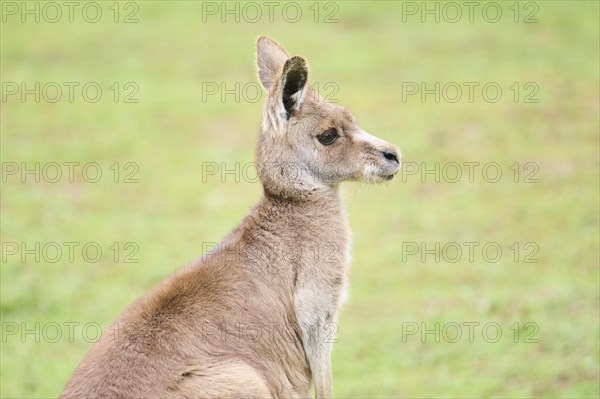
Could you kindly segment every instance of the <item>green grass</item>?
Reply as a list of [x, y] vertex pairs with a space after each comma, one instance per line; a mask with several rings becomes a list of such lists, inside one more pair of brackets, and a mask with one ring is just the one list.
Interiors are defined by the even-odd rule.
[[[200, 2], [139, 2], [138, 24], [113, 23], [109, 3], [102, 3], [105, 18], [93, 25], [76, 15], [75, 23], [22, 23], [14, 16], [2, 24], [1, 65], [2, 82], [98, 82], [104, 90], [101, 101], [21, 102], [16, 95], [1, 103], [2, 163], [98, 162], [104, 175], [98, 183], [88, 183], [77, 173], [74, 181], [40, 182], [8, 175], [2, 186], [1, 242], [10, 243], [97, 242], [104, 254], [98, 263], [86, 262], [77, 247], [73, 263], [65, 254], [55, 263], [3, 253], [1, 276], [2, 349], [0, 359], [1, 397], [55, 397], [89, 346], [80, 327], [91, 322], [106, 328], [127, 304], [202, 252], [202, 243], [219, 241], [261, 197], [260, 184], [210, 177], [203, 183], [201, 162], [251, 163], [260, 120], [261, 102], [202, 100], [202, 82], [255, 83], [254, 40], [266, 33], [309, 61], [311, 82], [337, 84], [336, 100], [352, 109], [364, 129], [401, 147], [406, 165], [462, 162], [498, 163], [504, 174], [498, 183], [486, 183], [477, 168], [473, 184], [465, 176], [457, 183], [405, 175], [381, 186], [347, 184], [344, 189], [354, 240], [350, 300], [343, 309], [333, 358], [334, 392], [337, 397], [599, 397], [599, 265], [598, 242], [599, 39], [598, 2], [539, 2], [538, 24], [513, 23], [509, 3], [502, 3], [503, 19], [489, 24], [476, 12], [474, 21], [420, 23], [419, 15], [402, 22], [402, 2], [339, 2], [338, 23], [314, 23], [308, 3], [301, 3], [305, 17], [293, 25], [276, 13], [275, 22], [222, 23], [215, 16], [202, 23]], [[402, 100], [403, 82], [481, 82], [498, 82], [504, 93], [497, 103], [485, 102], [478, 91], [473, 102], [420, 101], [418, 95]], [[405, 254], [405, 245], [414, 242], [433, 248], [435, 243], [498, 242], [504, 253], [496, 263], [486, 261], [477, 249], [472, 263], [465, 252], [458, 262]], [[478, 328], [471, 343], [465, 327], [460, 342], [403, 334], [408, 322], [432, 329], [436, 323], [498, 323], [504, 335], [496, 342], [487, 342]], [[7, 333], [14, 322], [31, 330], [52, 323], [78, 322], [73, 342], [69, 342], [66, 326], [58, 342]], [[137, 183], [113, 183], [110, 166], [117, 162], [138, 164]], [[136, 82], [138, 103], [113, 103], [109, 85]], [[537, 83], [537, 103], [513, 102], [512, 83]], [[538, 164], [537, 183], [515, 183], [511, 164]], [[139, 263], [123, 263], [123, 247], [116, 263], [109, 247], [114, 243], [137, 243]], [[537, 344], [523, 342], [532, 329], [521, 330], [515, 344], [513, 324], [535, 323]], [[536, 263], [524, 263], [525, 243], [537, 244]], [[520, 259], [515, 263], [510, 245], [520, 243]]]

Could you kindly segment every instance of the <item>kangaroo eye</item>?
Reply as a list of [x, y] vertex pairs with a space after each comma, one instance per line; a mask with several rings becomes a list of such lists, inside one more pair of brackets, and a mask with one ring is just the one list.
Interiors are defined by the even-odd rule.
[[317, 137], [318, 141], [323, 145], [327, 146], [333, 144], [335, 141], [339, 136], [336, 129], [335, 128], [331, 128], [318, 135]]

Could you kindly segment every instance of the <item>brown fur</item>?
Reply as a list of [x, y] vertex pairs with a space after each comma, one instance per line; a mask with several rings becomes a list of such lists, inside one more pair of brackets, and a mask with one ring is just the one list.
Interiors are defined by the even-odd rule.
[[[400, 154], [395, 147], [363, 132], [345, 108], [325, 102], [305, 86], [307, 69], [304, 60], [298, 56], [286, 63], [290, 56], [270, 38], [262, 37], [258, 40], [257, 60], [260, 80], [269, 94], [263, 114], [262, 129], [257, 149], [257, 161], [265, 195], [240, 225], [227, 236], [217, 250], [176, 273], [129, 306], [82, 360], [61, 394], [61, 398], [307, 398], [314, 383], [317, 398], [332, 397], [330, 353], [336, 327], [335, 322], [345, 289], [350, 246], [349, 229], [338, 188], [340, 182], [350, 180], [377, 182], [388, 179], [398, 171]], [[316, 137], [334, 126], [341, 136], [331, 145], [321, 145]]]

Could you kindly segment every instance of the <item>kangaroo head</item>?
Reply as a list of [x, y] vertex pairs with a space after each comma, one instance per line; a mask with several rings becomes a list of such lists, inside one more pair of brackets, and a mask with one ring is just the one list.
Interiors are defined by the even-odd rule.
[[340, 182], [349, 180], [376, 183], [392, 179], [399, 170], [401, 154], [395, 146], [369, 134], [360, 128], [352, 114], [342, 106], [327, 102], [307, 85], [308, 71], [305, 59], [298, 56], [290, 57], [286, 51], [270, 38], [263, 36], [257, 40], [257, 62], [260, 81], [268, 95], [264, 105], [261, 131], [257, 151], [257, 162], [260, 178], [267, 193], [279, 196], [296, 196], [300, 193], [326, 190], [337, 186]]

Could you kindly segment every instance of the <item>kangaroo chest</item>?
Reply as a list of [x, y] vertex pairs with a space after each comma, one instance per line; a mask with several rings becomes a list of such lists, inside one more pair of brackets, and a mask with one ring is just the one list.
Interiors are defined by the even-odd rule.
[[337, 328], [336, 321], [339, 307], [347, 295], [347, 274], [350, 258], [350, 235], [344, 214], [334, 223], [324, 223], [315, 229], [311, 229], [310, 239], [295, 244], [300, 255], [297, 259], [293, 292], [295, 312], [298, 323], [308, 339], [313, 339], [317, 345], [325, 340], [333, 342]]

